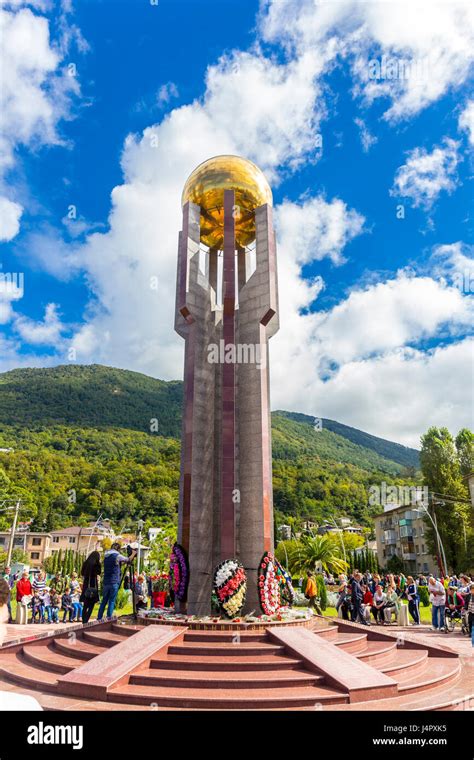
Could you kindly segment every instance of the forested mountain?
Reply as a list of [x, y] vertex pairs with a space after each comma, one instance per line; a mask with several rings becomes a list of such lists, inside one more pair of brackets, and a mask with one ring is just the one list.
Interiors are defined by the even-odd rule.
[[[330, 419], [322, 418], [321, 423], [322, 429], [331, 431], [362, 447], [372, 450], [382, 457], [398, 463], [406, 467], [419, 467], [419, 452], [414, 449], [380, 438]], [[292, 412], [278, 411], [273, 414], [280, 415], [298, 422], [304, 423], [314, 427], [314, 418], [304, 414]]]
[[[162, 382], [137, 373], [92, 365], [88, 366], [62, 366], [50, 369], [20, 369], [0, 375], [0, 449], [12, 449], [0, 453], [0, 496], [20, 492], [25, 505], [22, 518], [33, 517], [36, 530], [88, 522], [100, 512], [118, 524], [128, 523], [140, 516], [152, 522], [175, 519], [178, 495], [182, 386], [180, 382]], [[413, 482], [413, 469], [417, 464], [417, 452], [329, 420], [324, 420], [322, 430], [315, 430], [313, 418], [288, 412], [274, 412], [273, 417], [274, 501], [278, 517], [285, 519], [290, 515], [319, 521], [336, 513], [348, 515], [368, 526], [372, 514], [380, 509], [367, 507], [367, 488], [373, 483]], [[152, 420], [158, 420], [158, 429], [150, 424]], [[0, 519], [0, 529], [8, 523]]]
[[180, 437], [181, 428], [182, 381], [164, 382], [139, 373], [97, 365], [61, 365], [53, 368], [37, 369], [19, 369], [0, 374], [0, 424], [21, 425], [29, 428], [53, 424], [74, 425], [99, 428], [109, 427], [134, 429], [149, 432], [151, 420], [158, 419], [158, 432], [165, 436]]

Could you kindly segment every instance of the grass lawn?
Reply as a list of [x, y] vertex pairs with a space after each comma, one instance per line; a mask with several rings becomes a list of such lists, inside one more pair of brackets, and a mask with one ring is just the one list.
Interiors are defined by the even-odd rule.
[[[422, 623], [427, 623], [431, 624], [431, 611], [430, 607], [420, 606], [420, 619]], [[337, 617], [337, 610], [333, 607], [327, 607], [323, 614], [324, 615], [330, 617]], [[411, 622], [410, 614], [408, 617], [410, 622]]]

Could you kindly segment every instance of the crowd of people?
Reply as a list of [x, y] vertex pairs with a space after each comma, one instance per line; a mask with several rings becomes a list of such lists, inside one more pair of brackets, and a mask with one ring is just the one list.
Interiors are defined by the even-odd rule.
[[[1, 575], [8, 588], [7, 600], [8, 622], [14, 622], [11, 603], [13, 594], [17, 605], [24, 609], [26, 620], [31, 609], [30, 623], [88, 622], [97, 603], [99, 603], [97, 619], [102, 621], [105, 611], [108, 618], [113, 616], [118, 593], [122, 580], [122, 570], [124, 565], [130, 566], [135, 559], [136, 551], [132, 551], [126, 555], [122, 554], [120, 543], [116, 541], [105, 554], [102, 562], [99, 551], [93, 551], [83, 563], [80, 573], [73, 571], [70, 576], [65, 576], [59, 571], [48, 580], [45, 572], [41, 570], [31, 578], [31, 572], [12, 573], [10, 567], [6, 567]], [[145, 576], [135, 573], [127, 585], [134, 596], [137, 609], [146, 605], [146, 585]]]
[[[151, 575], [124, 572], [124, 566], [130, 567], [135, 559], [136, 550], [122, 555], [120, 542], [115, 542], [102, 558], [98, 551], [93, 551], [86, 559], [79, 574], [75, 571], [65, 578], [60, 571], [49, 579], [41, 570], [31, 580], [29, 572], [13, 574], [8, 566], [3, 573], [3, 583], [7, 589], [9, 622], [13, 622], [11, 601], [12, 595], [27, 614], [31, 610], [30, 623], [89, 622], [95, 605], [99, 604], [97, 620], [113, 616], [119, 588], [125, 578], [124, 588], [132, 592], [135, 610], [146, 609], [149, 603], [154, 606], [155, 596]], [[420, 588], [426, 587], [431, 607], [432, 630], [444, 630], [446, 616], [466, 616], [474, 646], [474, 579], [465, 574], [442, 577], [420, 575], [416, 578], [402, 574], [361, 572], [356, 569], [346, 575], [341, 573], [337, 580], [331, 574], [321, 573], [325, 583], [337, 591], [336, 609], [343, 619], [368, 625], [373, 621], [375, 625], [386, 625], [399, 620], [400, 606], [406, 601], [413, 625], [420, 626]], [[318, 589], [314, 573], [308, 571], [304, 592], [310, 607], [320, 614]], [[304, 585], [301, 577], [299, 585]]]
[[[368, 572], [362, 573], [356, 569], [348, 575], [340, 574], [337, 581], [326, 573], [322, 574], [325, 584], [337, 587], [337, 596], [336, 609], [343, 619], [369, 625], [372, 619], [376, 625], [390, 625], [393, 618], [398, 621], [401, 604], [406, 600], [413, 626], [421, 625], [420, 612], [420, 587], [426, 587], [431, 609], [431, 630], [444, 630], [446, 617], [460, 617], [465, 614], [474, 646], [473, 620], [474, 616], [474, 579], [465, 574], [437, 578], [432, 575], [428, 577], [421, 575], [417, 577], [388, 573], [384, 575]], [[313, 573], [308, 571], [305, 593], [309, 605], [319, 612], [317, 588]]]

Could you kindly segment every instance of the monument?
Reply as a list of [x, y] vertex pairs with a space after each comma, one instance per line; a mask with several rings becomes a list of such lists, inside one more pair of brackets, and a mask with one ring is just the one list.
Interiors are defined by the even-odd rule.
[[183, 226], [179, 236], [175, 329], [185, 339], [184, 392], [178, 535], [178, 542], [187, 554], [189, 566], [189, 582], [186, 601], [177, 603], [177, 608], [192, 615], [210, 614], [213, 571], [224, 560], [237, 559], [244, 567], [247, 577], [247, 593], [244, 611], [259, 610], [257, 571], [264, 552], [273, 551], [272, 457], [269, 382], [268, 339], [278, 331], [278, 299], [275, 237], [272, 219], [272, 192], [261, 170], [251, 162], [240, 157], [223, 155], [209, 159], [196, 168], [186, 182], [182, 196]]

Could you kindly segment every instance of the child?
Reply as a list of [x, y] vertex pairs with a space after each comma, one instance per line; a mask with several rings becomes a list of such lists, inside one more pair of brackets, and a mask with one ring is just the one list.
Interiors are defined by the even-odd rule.
[[70, 593], [70, 589], [66, 589], [62, 596], [61, 603], [61, 608], [64, 613], [62, 623], [66, 622], [67, 613], [69, 613], [69, 622], [72, 622], [72, 617], [74, 610], [72, 602], [72, 598]]
[[60, 603], [61, 605], [61, 599], [59, 595], [55, 589], [51, 589], [50, 598], [51, 602], [51, 606], [50, 610], [51, 618], [50, 622], [55, 623], [59, 623], [59, 616], [58, 618]]
[[47, 586], [40, 595], [40, 599], [42, 603], [46, 620], [49, 624], [51, 621], [51, 600], [50, 591]]
[[72, 583], [70, 591], [72, 607], [73, 607], [72, 617], [70, 617], [71, 622], [75, 621], [80, 622], [81, 620], [83, 607], [79, 600], [80, 596], [80, 586], [78, 585], [73, 588]]
[[[35, 593], [32, 599], [32, 622], [35, 623], [35, 622], [44, 623], [44, 606], [41, 598], [38, 593]], [[36, 621], [37, 614], [39, 619]]]

